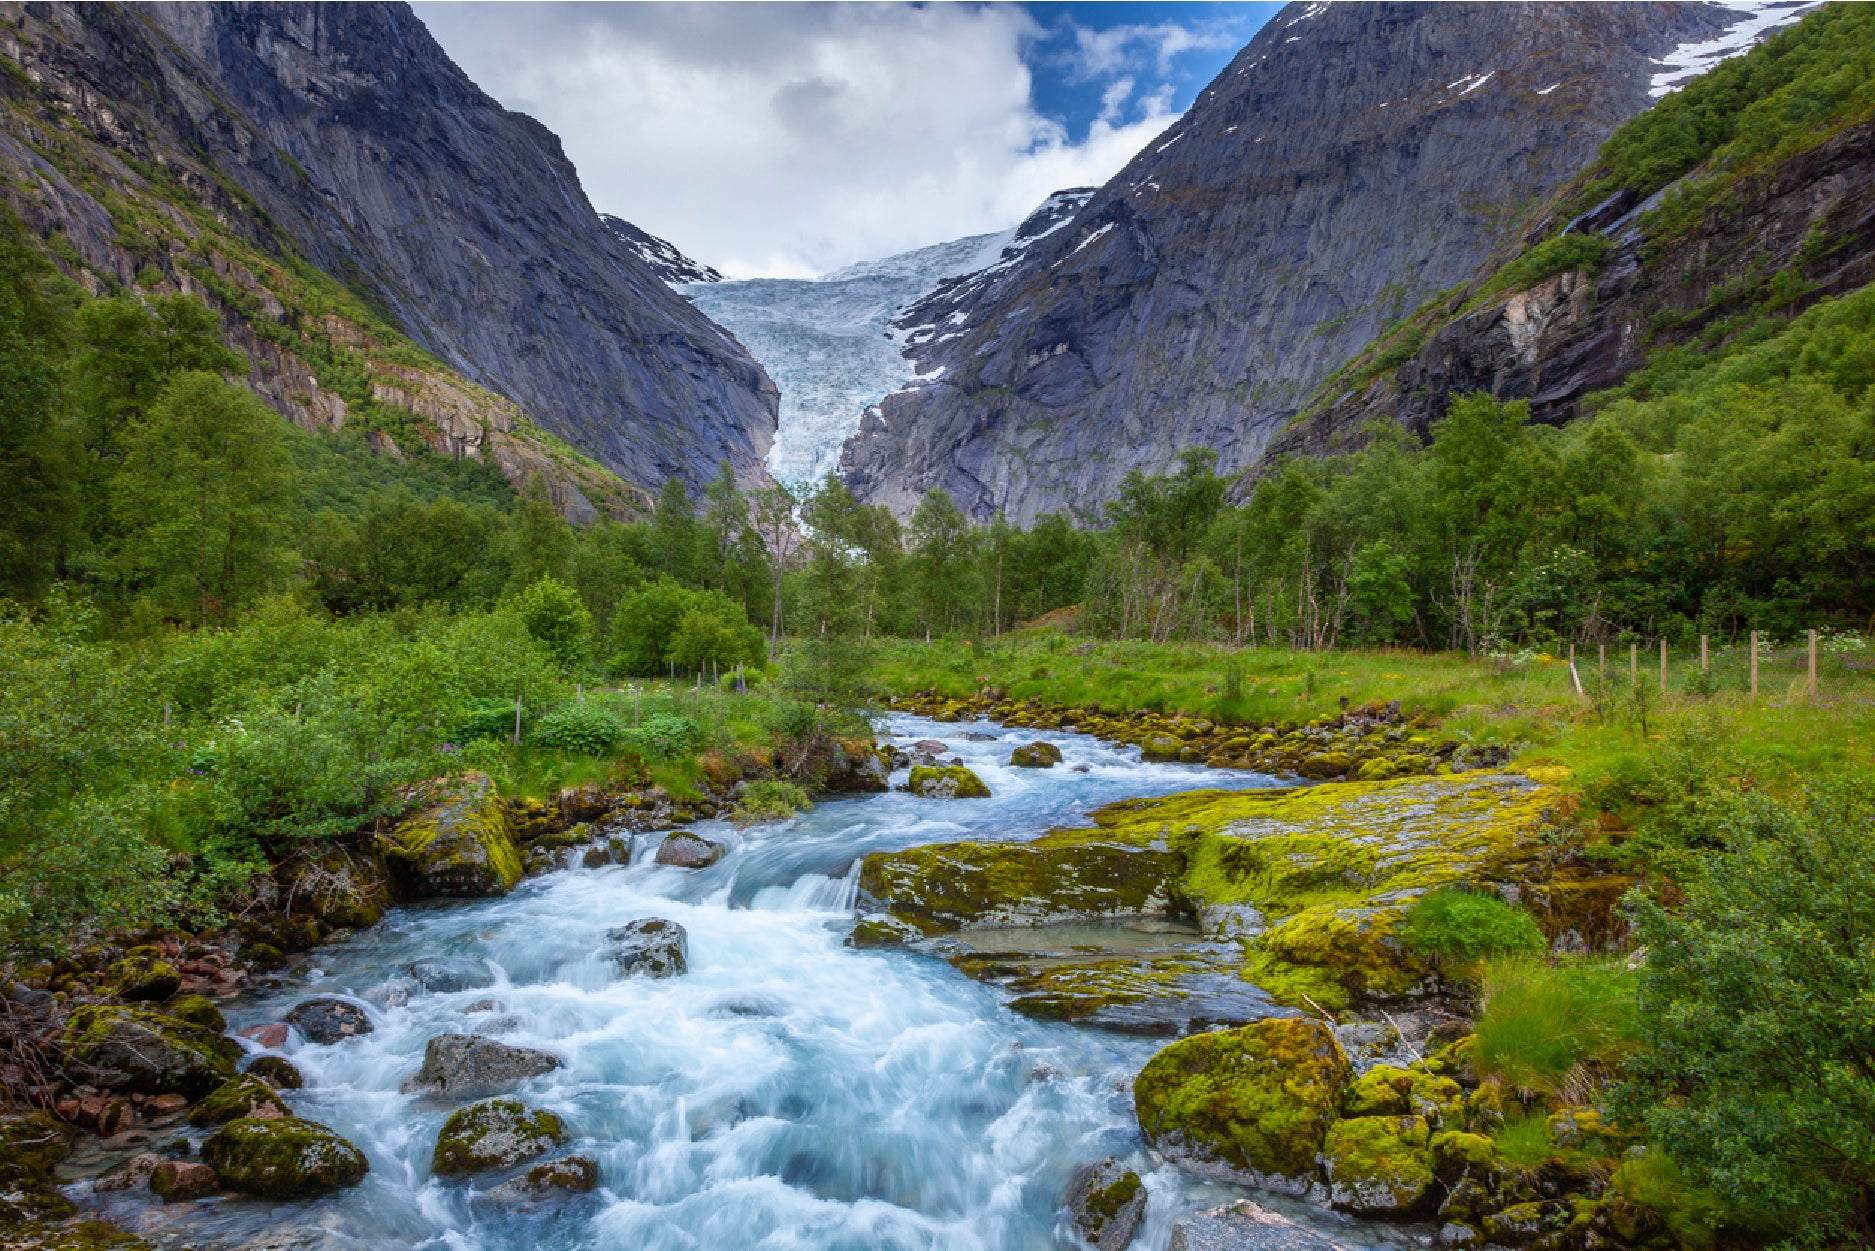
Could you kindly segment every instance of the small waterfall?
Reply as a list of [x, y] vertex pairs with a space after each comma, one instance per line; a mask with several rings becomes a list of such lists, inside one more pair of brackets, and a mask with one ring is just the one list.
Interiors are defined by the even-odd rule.
[[837, 875], [806, 873], [784, 886], [767, 886], [756, 892], [749, 905], [753, 909], [772, 911], [822, 913], [844, 915], [852, 913], [856, 905], [861, 858], [854, 858], [844, 873]]

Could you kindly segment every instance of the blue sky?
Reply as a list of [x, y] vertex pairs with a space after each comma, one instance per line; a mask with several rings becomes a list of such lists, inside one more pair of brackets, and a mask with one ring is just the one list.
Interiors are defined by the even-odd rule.
[[1008, 227], [1059, 187], [1102, 183], [1177, 117], [1279, 5], [1182, 3], [894, 4], [463, 3], [458, 0], [420, 0], [415, 9], [456, 62], [497, 100], [536, 117], [559, 135], [596, 208], [628, 219], [734, 276], [807, 276], [920, 246]]

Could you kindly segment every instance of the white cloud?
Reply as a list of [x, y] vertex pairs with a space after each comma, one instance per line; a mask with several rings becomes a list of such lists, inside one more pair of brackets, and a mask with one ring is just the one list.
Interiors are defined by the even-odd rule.
[[[1005, 228], [1059, 187], [1102, 183], [1175, 119], [1166, 87], [1135, 95], [1132, 81], [1108, 86], [1102, 113], [1079, 142], [1034, 109], [1024, 53], [1043, 33], [1018, 6], [424, 4], [416, 9], [460, 67], [503, 104], [532, 114], [560, 136], [596, 208], [622, 216], [735, 276], [803, 276], [946, 239]], [[1144, 50], [1161, 59], [1178, 38], [1160, 27], [1133, 30], [1118, 46], [1081, 57], [1089, 76], [1097, 54], [1124, 68]]]

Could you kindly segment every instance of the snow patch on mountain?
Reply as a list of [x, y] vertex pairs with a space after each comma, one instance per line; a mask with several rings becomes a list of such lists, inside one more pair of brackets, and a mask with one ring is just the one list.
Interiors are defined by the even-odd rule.
[[1681, 44], [1665, 56], [1655, 60], [1655, 64], [1664, 67], [1652, 75], [1650, 94], [1656, 98], [1665, 96], [1726, 59], [1746, 52], [1776, 30], [1793, 23], [1818, 6], [1819, 0], [1721, 0], [1723, 7], [1736, 11], [1740, 16], [1737, 22], [1716, 38]]
[[618, 238], [631, 248], [668, 285], [675, 287], [693, 283], [712, 283], [722, 281], [724, 276], [714, 268], [693, 260], [670, 242], [648, 233], [621, 218], [608, 214], [601, 214], [601, 222]]

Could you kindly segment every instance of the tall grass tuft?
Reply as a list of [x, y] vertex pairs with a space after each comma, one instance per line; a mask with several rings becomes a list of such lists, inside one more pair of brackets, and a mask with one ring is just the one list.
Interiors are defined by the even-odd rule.
[[1408, 947], [1447, 974], [1467, 978], [1474, 975], [1484, 960], [1514, 955], [1535, 956], [1547, 948], [1543, 934], [1529, 913], [1489, 892], [1454, 886], [1437, 889], [1418, 900], [1406, 915], [1400, 932]]
[[1488, 961], [1483, 972], [1484, 1011], [1477, 1028], [1479, 1068], [1501, 1077], [1522, 1095], [1578, 1094], [1582, 1085], [1594, 1085], [1596, 1075], [1625, 1056], [1639, 1042], [1635, 973], [1618, 961], [1590, 960], [1551, 964], [1529, 956], [1509, 956]]

